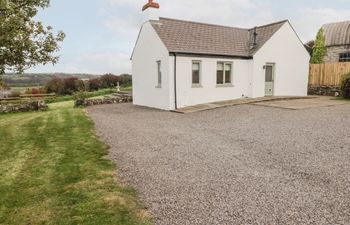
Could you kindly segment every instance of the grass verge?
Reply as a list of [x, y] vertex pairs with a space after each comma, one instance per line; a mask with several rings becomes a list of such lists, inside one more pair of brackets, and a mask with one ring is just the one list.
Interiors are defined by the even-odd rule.
[[[89, 98], [95, 97], [108, 95], [111, 94], [116, 93], [117, 90], [114, 88], [109, 88], [107, 89], [102, 89], [97, 91], [91, 92], [87, 92], [86, 95]], [[68, 95], [66, 96], [58, 96], [55, 98], [51, 98], [45, 99], [46, 104], [53, 103], [68, 101], [74, 100], [74, 96], [72, 95]]]
[[48, 112], [40, 112], [0, 115], [0, 224], [98, 224], [143, 225], [150, 224], [150, 218], [147, 213], [138, 203], [133, 190], [117, 183], [114, 177], [115, 167], [111, 162], [104, 157], [107, 153], [107, 147], [95, 137], [92, 122], [85, 114], [83, 109], [73, 108], [73, 101], [51, 104]]

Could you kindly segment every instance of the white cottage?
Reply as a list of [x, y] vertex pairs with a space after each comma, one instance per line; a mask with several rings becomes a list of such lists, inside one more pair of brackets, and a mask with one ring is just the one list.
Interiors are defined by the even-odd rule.
[[[167, 110], [172, 110], [188, 106], [206, 103], [243, 98], [254, 98], [266, 96], [307, 96], [309, 61], [310, 57], [303, 44], [290, 24], [287, 20], [247, 29], [193, 22], [164, 18], [150, 20], [144, 23], [139, 34], [132, 56], [133, 92], [134, 104]], [[150, 0], [143, 10], [156, 10], [159, 6]]]

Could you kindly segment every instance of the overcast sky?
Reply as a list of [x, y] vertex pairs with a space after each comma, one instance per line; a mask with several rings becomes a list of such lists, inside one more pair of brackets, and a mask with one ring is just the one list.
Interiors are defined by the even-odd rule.
[[[60, 62], [54, 66], [39, 66], [26, 72], [56, 72], [101, 74], [108, 73], [118, 74], [131, 72], [131, 64], [129, 59], [143, 19], [141, 9], [148, 0], [51, 0], [51, 7], [40, 12], [38, 19], [58, 30], [63, 30], [67, 36], [59, 53], [61, 57]], [[337, 21], [350, 20], [350, 0], [209, 0], [157, 0], [161, 7], [159, 13], [161, 17], [165, 17], [211, 23], [239, 27], [251, 27], [285, 19], [289, 19], [299, 35], [304, 42], [313, 39], [322, 24]]]

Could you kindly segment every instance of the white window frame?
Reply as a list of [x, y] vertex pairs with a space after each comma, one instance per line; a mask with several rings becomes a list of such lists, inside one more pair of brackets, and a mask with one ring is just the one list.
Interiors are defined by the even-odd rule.
[[156, 88], [161, 88], [162, 86], [162, 65], [161, 60], [157, 60], [159, 61], [156, 61], [157, 67], [157, 84]]
[[[225, 61], [219, 61], [217, 62], [216, 77], [216, 83], [217, 87], [232, 87], [233, 85], [233, 68], [234, 64], [233, 62]], [[223, 64], [223, 84], [218, 84], [217, 78], [218, 66], [219, 64]], [[226, 83], [226, 71], [225, 69], [226, 65], [230, 65], [231, 66], [230, 77], [230, 82], [228, 83]]]
[[[192, 88], [195, 88], [202, 87], [202, 61], [198, 60], [193, 60], [191, 64], [191, 80]], [[193, 64], [194, 64], [197, 63], [199, 64], [199, 83], [193, 83]]]

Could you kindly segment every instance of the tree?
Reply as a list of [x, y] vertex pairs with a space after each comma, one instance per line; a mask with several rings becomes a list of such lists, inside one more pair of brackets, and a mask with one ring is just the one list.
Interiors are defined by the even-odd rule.
[[104, 88], [112, 88], [117, 86], [120, 81], [119, 77], [112, 74], [107, 74], [102, 76], [101, 75], [100, 81], [101, 79], [101, 87]]
[[94, 79], [90, 79], [89, 82], [89, 90], [92, 91], [96, 91], [100, 89], [101, 87], [101, 80], [98, 78], [92, 78]]
[[45, 89], [46, 89], [48, 93], [54, 93], [59, 94], [59, 95], [64, 93], [64, 84], [63, 80], [57, 77], [54, 77], [46, 84]]
[[59, 49], [58, 43], [64, 40], [65, 36], [64, 32], [58, 32], [58, 34], [54, 35], [50, 26], [46, 27], [40, 22], [35, 21], [34, 18], [37, 14], [39, 9], [43, 9], [49, 7], [50, 0], [0, 0], [0, 74], [4, 74], [6, 70], [22, 73], [25, 70], [33, 66], [40, 64], [57, 63], [59, 58], [60, 57], [54, 55]]
[[313, 40], [311, 40], [304, 44], [305, 46], [305, 47], [311, 56], [313, 55], [313, 48], [315, 44], [315, 41]]
[[321, 28], [318, 33], [314, 44], [312, 57], [311, 59], [311, 63], [316, 64], [320, 64], [324, 62], [324, 56], [326, 55], [327, 49], [325, 43], [325, 41], [324, 30]]

